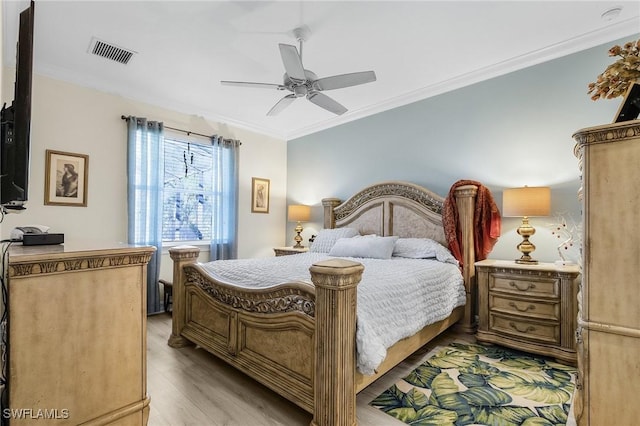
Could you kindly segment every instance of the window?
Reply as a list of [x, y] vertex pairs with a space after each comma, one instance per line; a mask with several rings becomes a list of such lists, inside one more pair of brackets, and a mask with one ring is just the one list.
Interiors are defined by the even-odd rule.
[[216, 198], [214, 191], [213, 164], [214, 146], [180, 140], [164, 137], [164, 175], [162, 209], [162, 242], [204, 241], [209, 242], [212, 238], [212, 219], [213, 203]]
[[134, 117], [128, 117], [128, 241], [132, 244], [149, 244], [159, 248], [185, 242], [192, 244], [199, 242], [209, 247], [210, 260], [230, 259], [237, 257], [237, 231], [239, 148], [241, 144], [239, 140], [225, 139], [218, 135], [196, 139], [191, 135], [164, 132], [162, 123]]
[[161, 248], [174, 242], [201, 241], [209, 247], [209, 260], [237, 258], [237, 214], [239, 149], [240, 141], [214, 136], [206, 137], [211, 142], [202, 144], [165, 134], [163, 123], [140, 117], [124, 117], [127, 122], [127, 196], [128, 242], [134, 244], [153, 245], [157, 250], [148, 264], [147, 275], [147, 313], [159, 312], [161, 304], [157, 282], [160, 276]]

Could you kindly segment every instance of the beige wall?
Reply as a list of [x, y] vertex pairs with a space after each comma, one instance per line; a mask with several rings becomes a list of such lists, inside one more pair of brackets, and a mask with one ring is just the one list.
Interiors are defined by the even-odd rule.
[[[239, 257], [264, 257], [273, 255], [272, 247], [284, 244], [285, 234], [286, 165], [287, 157], [285, 141], [192, 116], [174, 112], [116, 96], [34, 74], [32, 101], [31, 158], [29, 197], [26, 210], [20, 213], [11, 213], [6, 216], [0, 230], [2, 238], [7, 238], [14, 227], [31, 224], [43, 224], [51, 227], [50, 232], [65, 233], [65, 242], [80, 239], [115, 241], [127, 241], [126, 123], [121, 119], [121, 115], [143, 116], [153, 120], [163, 121], [165, 125], [205, 134], [218, 134], [243, 141], [240, 154], [239, 241]], [[44, 206], [44, 178], [45, 152], [49, 149], [89, 155], [88, 207]], [[253, 176], [271, 179], [270, 214], [251, 214], [251, 180]], [[4, 71], [3, 100], [10, 102], [13, 92], [14, 69], [7, 67]], [[170, 273], [170, 264], [163, 259], [162, 277]]]

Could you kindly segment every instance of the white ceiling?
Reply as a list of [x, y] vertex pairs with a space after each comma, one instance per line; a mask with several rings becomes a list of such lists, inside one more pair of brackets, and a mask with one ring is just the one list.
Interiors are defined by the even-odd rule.
[[[640, 32], [640, 2], [600, 1], [349, 1], [70, 1], [36, 0], [34, 72], [185, 113], [203, 117], [285, 139], [291, 139], [545, 61]], [[275, 117], [267, 117], [266, 113], [287, 91], [222, 86], [219, 80], [237, 80], [281, 84], [284, 71], [277, 43], [297, 44], [292, 32], [299, 25], [306, 25], [312, 30], [303, 50], [303, 65], [321, 77], [351, 72], [373, 70], [377, 73], [377, 82], [324, 92], [350, 109], [345, 115], [336, 116], [301, 98]], [[5, 64], [14, 66], [18, 13], [29, 4], [23, 0], [3, 0], [3, 32]], [[89, 45], [94, 38], [137, 52], [127, 66], [88, 53]], [[602, 19], [601, 14], [614, 7], [622, 7], [620, 14], [612, 19]]]

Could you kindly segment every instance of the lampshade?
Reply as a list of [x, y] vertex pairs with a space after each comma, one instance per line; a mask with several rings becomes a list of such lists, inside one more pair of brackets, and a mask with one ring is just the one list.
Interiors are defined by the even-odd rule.
[[306, 222], [310, 220], [310, 216], [311, 212], [310, 206], [304, 205], [288, 205], [288, 221], [293, 222]]
[[548, 216], [550, 213], [550, 187], [526, 187], [507, 189], [503, 190], [503, 216], [508, 217], [519, 217]]

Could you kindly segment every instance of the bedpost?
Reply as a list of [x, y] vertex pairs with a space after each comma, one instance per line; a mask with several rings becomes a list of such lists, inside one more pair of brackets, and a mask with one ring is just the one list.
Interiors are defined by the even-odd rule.
[[465, 313], [464, 317], [456, 326], [457, 330], [467, 333], [475, 333], [477, 325], [476, 314], [477, 316], [477, 291], [475, 277], [475, 256], [474, 223], [475, 201], [477, 195], [478, 187], [474, 185], [463, 185], [455, 188], [455, 196], [458, 213], [458, 223], [460, 228], [463, 262], [463, 274], [467, 296], [467, 302], [465, 306]]
[[200, 248], [192, 246], [177, 246], [169, 249], [170, 256], [173, 261], [173, 279], [172, 302], [172, 332], [168, 341], [169, 346], [176, 348], [190, 345], [190, 342], [180, 335], [186, 321], [185, 290], [185, 282], [186, 278], [183, 269], [183, 265], [195, 263], [198, 257]]
[[355, 386], [356, 364], [356, 314], [357, 286], [360, 281], [364, 267], [359, 263], [342, 259], [329, 259], [310, 266], [311, 278], [316, 288], [315, 313], [315, 348], [314, 409], [311, 426], [352, 426], [357, 424], [356, 413], [356, 391]]
[[325, 198], [321, 200], [324, 207], [324, 229], [330, 229], [335, 228], [335, 221], [334, 208], [340, 204], [341, 200], [337, 198]]

